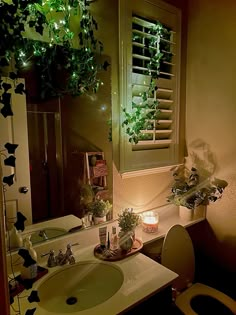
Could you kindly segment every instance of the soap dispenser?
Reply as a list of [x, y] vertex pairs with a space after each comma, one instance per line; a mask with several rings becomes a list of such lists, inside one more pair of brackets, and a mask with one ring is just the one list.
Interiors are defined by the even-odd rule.
[[31, 257], [31, 258], [37, 262], [37, 254], [35, 250], [32, 245], [32, 242], [30, 240], [31, 236], [29, 236], [25, 238], [25, 248], [28, 250]]
[[30, 237], [27, 237], [25, 240], [25, 246], [24, 253], [22, 249], [22, 254], [24, 255], [20, 255], [24, 258], [24, 262], [23, 265], [21, 269], [21, 278], [24, 279], [33, 279], [37, 277], [37, 269], [38, 271], [37, 262], [37, 254], [33, 247], [32, 246], [32, 242], [30, 241]]
[[23, 243], [23, 241], [22, 237], [20, 233], [16, 228], [14, 225], [11, 230], [7, 233], [7, 243], [9, 247], [10, 250], [22, 247]]

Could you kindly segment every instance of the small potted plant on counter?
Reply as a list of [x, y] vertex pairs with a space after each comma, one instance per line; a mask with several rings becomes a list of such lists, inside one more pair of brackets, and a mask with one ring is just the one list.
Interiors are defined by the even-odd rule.
[[127, 208], [122, 211], [122, 213], [118, 214], [118, 226], [120, 227], [119, 238], [119, 245], [121, 249], [125, 251], [129, 251], [132, 248], [135, 237], [135, 229], [140, 222], [140, 217], [138, 214], [134, 213], [132, 208]]
[[197, 168], [193, 167], [189, 170], [183, 166], [176, 169], [173, 173], [174, 183], [171, 189], [171, 195], [167, 196], [167, 201], [172, 203], [180, 207], [181, 210], [183, 206], [189, 215], [189, 219], [193, 218], [194, 212], [199, 206], [204, 206], [204, 209], [210, 202], [214, 202], [221, 198], [225, 188], [228, 185], [226, 181], [215, 178], [201, 178], [198, 173]]
[[107, 200], [105, 201], [101, 199], [97, 199], [92, 202], [88, 204], [88, 210], [93, 216], [94, 224], [98, 224], [106, 221], [106, 215], [108, 214], [112, 207], [112, 204]]

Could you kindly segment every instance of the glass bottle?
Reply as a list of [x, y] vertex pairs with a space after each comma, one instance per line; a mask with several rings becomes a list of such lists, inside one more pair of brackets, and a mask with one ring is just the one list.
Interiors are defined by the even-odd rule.
[[116, 232], [116, 228], [114, 225], [112, 228], [112, 232], [111, 236], [110, 245], [111, 250], [115, 250], [118, 249], [118, 237]]

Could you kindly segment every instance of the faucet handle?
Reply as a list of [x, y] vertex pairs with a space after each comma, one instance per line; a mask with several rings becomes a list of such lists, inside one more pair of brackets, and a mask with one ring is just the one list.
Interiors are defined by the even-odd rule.
[[55, 250], [50, 250], [50, 251], [46, 253], [42, 253], [40, 256], [41, 258], [51, 254], [51, 255], [56, 253], [53, 251]]
[[55, 251], [54, 250], [50, 250], [48, 253], [44, 253], [39, 256], [44, 257], [48, 255], [49, 255], [47, 263], [48, 268], [49, 267], [53, 267], [57, 265], [55, 254]]
[[81, 245], [77, 242], [72, 244], [69, 243], [67, 246], [68, 246], [68, 245], [72, 247], [73, 246]]

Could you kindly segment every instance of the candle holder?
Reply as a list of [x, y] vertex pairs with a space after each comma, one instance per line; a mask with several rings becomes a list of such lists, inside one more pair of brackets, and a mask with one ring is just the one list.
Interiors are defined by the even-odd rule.
[[147, 211], [142, 214], [142, 230], [147, 233], [156, 233], [158, 229], [159, 218], [158, 213], [157, 213], [153, 211]]

